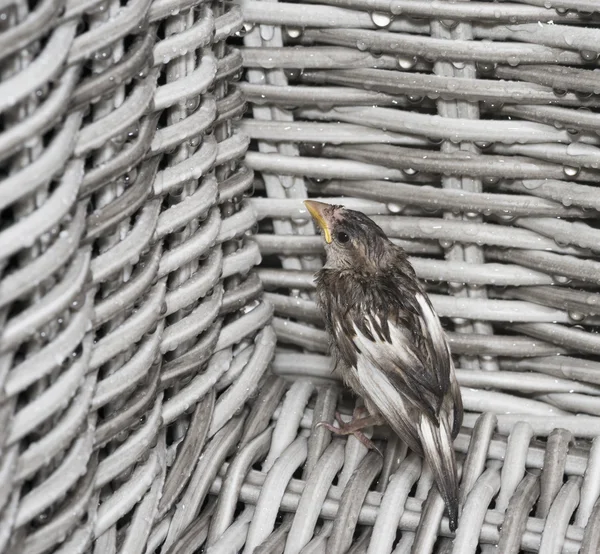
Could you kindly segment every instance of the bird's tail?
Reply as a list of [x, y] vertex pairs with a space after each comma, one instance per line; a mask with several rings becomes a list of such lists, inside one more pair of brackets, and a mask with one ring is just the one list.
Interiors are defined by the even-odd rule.
[[425, 457], [431, 468], [435, 481], [447, 508], [449, 519], [449, 525], [452, 532], [456, 530], [458, 519], [458, 482], [456, 461], [451, 434], [451, 429], [446, 412], [441, 410], [438, 424], [425, 414], [421, 415], [418, 429]]

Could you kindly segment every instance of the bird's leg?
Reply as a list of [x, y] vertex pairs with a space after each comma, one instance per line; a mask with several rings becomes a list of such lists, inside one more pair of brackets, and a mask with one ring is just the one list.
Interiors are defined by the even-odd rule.
[[[339, 412], [335, 412], [335, 417], [340, 427], [336, 427], [327, 422], [323, 421], [317, 423], [316, 427], [324, 427], [335, 434], [342, 435], [353, 435], [368, 449], [372, 449], [382, 455], [378, 448], [360, 431], [364, 428], [383, 424], [384, 422], [383, 418], [378, 415], [370, 415], [364, 407], [360, 407], [355, 409], [352, 420], [347, 423], [343, 421]], [[365, 413], [369, 415], [360, 417]]]

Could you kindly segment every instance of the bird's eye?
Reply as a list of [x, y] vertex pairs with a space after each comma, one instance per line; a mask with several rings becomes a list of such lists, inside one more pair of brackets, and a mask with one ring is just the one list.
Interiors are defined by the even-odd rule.
[[336, 236], [338, 242], [342, 243], [346, 243], [348, 242], [350, 238], [347, 233], [340, 231], [342, 232], [338, 232]]

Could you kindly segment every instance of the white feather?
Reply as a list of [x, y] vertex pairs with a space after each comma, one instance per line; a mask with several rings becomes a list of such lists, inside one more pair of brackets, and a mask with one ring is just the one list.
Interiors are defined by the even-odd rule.
[[[377, 340], [373, 341], [367, 337], [354, 325], [354, 331], [355, 335], [354, 342], [361, 352], [369, 357], [376, 366], [379, 359], [398, 359], [401, 363], [406, 364], [414, 363], [416, 358], [412, 352], [411, 337], [407, 330], [394, 325], [389, 325], [389, 330], [391, 341], [385, 342]], [[371, 321], [368, 318], [365, 322], [371, 334], [376, 337], [377, 334]], [[381, 322], [379, 318], [375, 317], [377, 323], [381, 328]]]
[[[371, 401], [391, 425], [398, 434], [410, 419], [407, 405], [405, 400], [388, 378], [377, 366], [377, 360], [387, 357], [392, 353], [387, 350], [392, 350], [397, 358], [404, 358], [408, 362], [407, 337], [401, 331], [396, 328], [389, 330], [392, 337], [392, 344], [379, 341], [375, 342], [366, 337], [358, 328], [354, 327], [355, 336], [354, 341], [361, 353], [358, 357], [356, 370], [357, 378], [363, 390], [367, 392]], [[370, 331], [374, 333], [373, 327], [369, 323]], [[410, 437], [402, 437], [408, 441]]]
[[438, 317], [433, 311], [429, 303], [421, 293], [417, 293], [415, 296], [418, 303], [421, 309], [422, 316], [426, 326], [428, 329], [434, 343], [440, 344], [444, 344], [446, 341], [445, 335]]

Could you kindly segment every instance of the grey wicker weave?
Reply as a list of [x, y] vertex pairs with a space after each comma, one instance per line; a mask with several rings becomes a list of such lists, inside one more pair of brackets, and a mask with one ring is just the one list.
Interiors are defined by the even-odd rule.
[[0, 378], [3, 386], [0, 413], [0, 552], [90, 552], [192, 552], [206, 541], [211, 502], [196, 517], [223, 461], [240, 438], [247, 413], [245, 402], [253, 394], [274, 353], [275, 335], [270, 323], [273, 309], [262, 300], [260, 281], [250, 270], [259, 259], [258, 247], [245, 236], [257, 223], [252, 209], [242, 201], [252, 185], [252, 172], [241, 162], [249, 141], [242, 133], [232, 133], [232, 121], [246, 109], [241, 92], [229, 86], [241, 73], [241, 54], [224, 41], [243, 26], [240, 8], [196, 0], [0, 0]]
[[[240, 84], [252, 111], [239, 128], [253, 139], [245, 163], [257, 173], [253, 206], [260, 224], [256, 239], [264, 259], [259, 274], [275, 312], [273, 323], [279, 342], [271, 371], [285, 380], [290, 391], [273, 413], [276, 423], [268, 455], [261, 454], [260, 472], [249, 472], [237, 497], [256, 510], [218, 528], [234, 533], [247, 517], [249, 532], [237, 531], [244, 552], [297, 554], [474, 552], [600, 553], [600, 342], [598, 333], [600, 293], [600, 69], [600, 4], [595, 0], [525, 0], [518, 2], [399, 0], [312, 0], [308, 2], [243, 1], [245, 80]], [[326, 430], [306, 432], [317, 420], [331, 420], [335, 408], [350, 416], [355, 401], [340, 393], [327, 356], [327, 340], [314, 302], [313, 277], [323, 246], [300, 200], [308, 196], [356, 208], [372, 216], [395, 241], [406, 248], [449, 332], [467, 414], [456, 445], [462, 463], [462, 515], [456, 537], [451, 540], [440, 497], [427, 467], [384, 429], [374, 430], [385, 459], [369, 452], [355, 439], [332, 439]], [[248, 467], [234, 459], [219, 489], [230, 495]], [[248, 458], [263, 448], [261, 436], [247, 447]], [[270, 389], [263, 389], [266, 404], [272, 400]]]
[[[330, 0], [317, 3], [198, 0], [0, 0], [0, 553], [327, 554], [526, 552], [591, 554], [600, 551], [600, 297], [600, 111], [600, 14], [598, 0], [530, 0], [510, 3], [409, 0]], [[312, 426], [339, 411], [349, 416], [357, 401], [340, 388], [327, 357], [327, 340], [313, 301], [313, 272], [320, 267], [321, 243], [300, 201], [308, 196], [344, 203], [370, 214], [409, 254], [448, 330], [468, 413], [455, 446], [460, 457], [462, 514], [456, 537], [452, 538], [428, 468], [384, 427], [373, 430], [384, 457], [368, 451], [354, 438], [340, 439]]]

